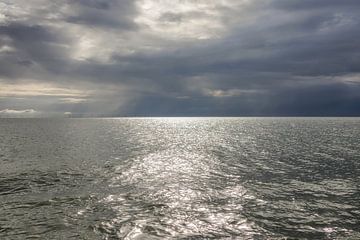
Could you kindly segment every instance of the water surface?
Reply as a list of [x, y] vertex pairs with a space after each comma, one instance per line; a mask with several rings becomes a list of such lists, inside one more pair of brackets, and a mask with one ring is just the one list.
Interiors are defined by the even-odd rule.
[[354, 118], [158, 118], [124, 119], [0, 119], [0, 239], [238, 239], [342, 239], [360, 239], [360, 119]]

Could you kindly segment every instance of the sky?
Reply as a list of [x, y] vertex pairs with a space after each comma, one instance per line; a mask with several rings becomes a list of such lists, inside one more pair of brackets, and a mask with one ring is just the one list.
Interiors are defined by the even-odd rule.
[[0, 117], [17, 116], [243, 116], [360, 116], [360, 0], [127, 0], [0, 0]]

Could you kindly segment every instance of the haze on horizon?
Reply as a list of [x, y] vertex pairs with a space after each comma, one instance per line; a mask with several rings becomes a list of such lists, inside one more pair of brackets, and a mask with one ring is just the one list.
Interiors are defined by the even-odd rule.
[[360, 0], [303, 0], [299, 1], [277, 0], [62, 0], [55, 1], [44, 0], [0, 0], [0, 116], [44, 116], [70, 114], [81, 116], [91, 115], [128, 116], [360, 116]]

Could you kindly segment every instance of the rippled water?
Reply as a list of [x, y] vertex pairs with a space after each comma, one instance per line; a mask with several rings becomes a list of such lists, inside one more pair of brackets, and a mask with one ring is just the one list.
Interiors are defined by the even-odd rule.
[[155, 118], [151, 119], [0, 119], [0, 239], [205, 239], [321, 239], [360, 239], [360, 119], [350, 118]]

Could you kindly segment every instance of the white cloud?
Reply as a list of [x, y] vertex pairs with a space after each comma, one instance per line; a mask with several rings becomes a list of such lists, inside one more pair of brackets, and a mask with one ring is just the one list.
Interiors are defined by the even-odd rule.
[[86, 102], [89, 100], [82, 98], [61, 98], [60, 100], [65, 103], [81, 103]]
[[354, 83], [359, 84], [360, 82], [360, 74], [356, 73], [357, 74], [348, 74], [336, 77], [334, 78], [337, 80], [341, 82], [350, 83]]
[[16, 50], [12, 47], [5, 45], [1, 46], [0, 47], [0, 53], [5, 53], [14, 51]]
[[9, 109], [3, 109], [5, 110], [0, 110], [0, 117], [31, 117], [40, 116], [41, 114], [41, 113], [33, 109], [25, 109], [21, 110]]
[[[134, 20], [139, 24], [146, 27], [154, 33], [160, 35], [165, 38], [169, 38], [178, 40], [185, 39], [192, 39], [196, 40], [215, 38], [225, 31], [226, 31], [227, 26], [223, 24], [224, 14], [223, 9], [230, 8], [235, 8], [240, 4], [236, 2], [225, 0], [218, 1], [198, 0], [138, 0], [139, 16]], [[244, 3], [247, 1], [239, 1], [238, 2]]]
[[207, 89], [204, 91], [206, 96], [217, 97], [232, 97], [241, 96], [243, 95], [260, 93], [263, 91], [257, 90], [253, 90], [235, 89], [221, 90], [217, 89], [215, 90]]
[[18, 110], [8, 109], [3, 109], [5, 110], [0, 110], [0, 113], [11, 114], [33, 114], [37, 112], [38, 111], [36, 111], [33, 109]]
[[43, 96], [48, 96], [68, 98], [84, 98], [90, 95], [90, 91], [80, 90], [72, 88], [59, 87], [52, 84], [46, 83], [39, 83], [29, 82], [31, 83], [26, 82], [15, 84], [6, 84], [0, 82], [0, 97], [20, 97]]

